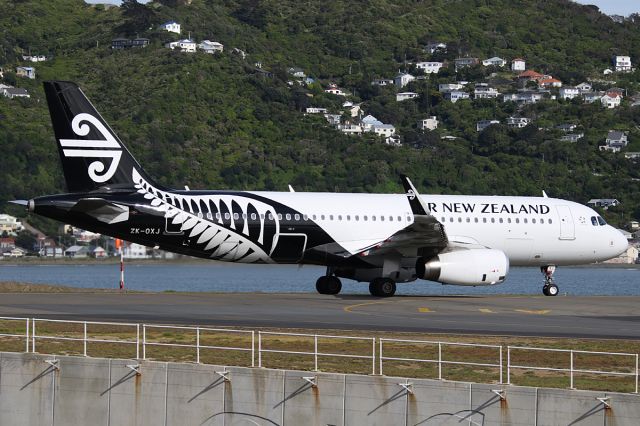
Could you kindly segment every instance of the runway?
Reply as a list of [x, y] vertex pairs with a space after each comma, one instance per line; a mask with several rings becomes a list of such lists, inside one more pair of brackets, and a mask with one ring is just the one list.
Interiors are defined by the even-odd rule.
[[219, 326], [295, 328], [320, 330], [336, 329], [438, 333], [597, 338], [640, 339], [640, 296], [560, 296], [556, 297], [534, 296], [399, 296], [383, 299], [362, 295], [325, 296], [316, 294], [208, 293], [76, 293], [40, 294], [0, 293], [0, 316], [7, 316], [82, 320]]

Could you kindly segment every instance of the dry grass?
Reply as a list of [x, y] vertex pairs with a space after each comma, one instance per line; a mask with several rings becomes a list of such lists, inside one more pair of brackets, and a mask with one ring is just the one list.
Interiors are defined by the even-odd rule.
[[[383, 373], [388, 376], [420, 378], [436, 378], [483, 383], [500, 383], [499, 352], [497, 348], [475, 347], [448, 345], [447, 341], [503, 346], [503, 379], [506, 383], [506, 346], [519, 346], [558, 349], [570, 348], [576, 351], [622, 352], [636, 354], [640, 351], [640, 342], [629, 340], [606, 340], [489, 336], [452, 336], [409, 333], [384, 333], [378, 332], [281, 330], [261, 330], [262, 367], [314, 371], [316, 361], [314, 355], [315, 341], [313, 337], [269, 334], [265, 332], [342, 335], [441, 342], [442, 369], [440, 373], [437, 362], [422, 362], [418, 359], [437, 361], [439, 356], [438, 344], [422, 343], [383, 342], [383, 354], [384, 358], [402, 358], [406, 360], [384, 360]], [[200, 329], [200, 363], [252, 367], [251, 347], [258, 349], [259, 333], [236, 333], [223, 328], [219, 330]], [[318, 352], [331, 355], [318, 355], [317, 360], [318, 371], [344, 373], [372, 374], [372, 341], [347, 338], [332, 339], [319, 337], [317, 341]], [[144, 357], [141, 344], [137, 353], [136, 338], [143, 339], [143, 327], [111, 325], [88, 324], [86, 349], [86, 356], [124, 358]], [[197, 362], [196, 344], [198, 336], [196, 330], [148, 327], [144, 337], [147, 343], [144, 355], [146, 359], [164, 361]], [[84, 355], [85, 347], [82, 341], [63, 340], [59, 338], [83, 339], [84, 324], [37, 321], [36, 326], [36, 352], [63, 355]], [[574, 369], [630, 373], [635, 373], [635, 357], [575, 353], [574, 358]], [[606, 391], [635, 392], [635, 378], [587, 373], [574, 373], [574, 388]], [[511, 384], [544, 387], [568, 388], [570, 384], [569, 374], [562, 372], [511, 368]], [[511, 364], [544, 368], [570, 368], [570, 354], [562, 352], [511, 350]], [[24, 352], [26, 347], [24, 337], [0, 337], [0, 351]], [[0, 334], [25, 335], [25, 321], [0, 320]], [[379, 373], [379, 341], [376, 339], [376, 373]], [[450, 362], [462, 362], [495, 365], [491, 366], [457, 365]], [[287, 354], [267, 351], [302, 352], [298, 354]], [[256, 351], [254, 362], [258, 366], [258, 355]]]

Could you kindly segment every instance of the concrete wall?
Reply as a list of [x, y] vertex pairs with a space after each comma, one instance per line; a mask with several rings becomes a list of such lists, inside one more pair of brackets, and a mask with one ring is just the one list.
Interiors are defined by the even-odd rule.
[[[640, 396], [636, 395], [535, 388], [385, 377], [304, 372], [130, 360], [51, 356], [18, 353], [0, 353], [0, 425], [174, 425], [178, 426], [199, 425], [341, 425], [457, 425], [596, 425], [637, 426], [640, 422]], [[609, 396], [612, 409], [607, 409], [595, 398]], [[317, 386], [312, 386], [304, 377], [314, 380]], [[495, 391], [504, 391], [502, 400]], [[140, 375], [130, 368], [137, 365]], [[45, 361], [55, 361], [56, 368]]]

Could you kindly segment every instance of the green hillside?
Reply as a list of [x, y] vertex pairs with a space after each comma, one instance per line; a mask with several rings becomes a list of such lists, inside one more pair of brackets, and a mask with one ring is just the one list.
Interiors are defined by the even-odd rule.
[[[416, 71], [411, 63], [429, 59], [450, 60], [460, 56], [526, 58], [528, 68], [553, 75], [569, 85], [592, 79], [603, 80], [602, 70], [611, 66], [611, 55], [622, 54], [640, 62], [640, 19], [619, 24], [594, 9], [563, 0], [363, 1], [262, 1], [162, 0], [143, 5], [128, 0], [121, 8], [92, 7], [79, 0], [1, 0], [0, 62], [6, 83], [30, 90], [31, 99], [0, 99], [0, 210], [6, 210], [6, 201], [65, 190], [41, 83], [45, 79], [76, 80], [148, 172], [163, 184], [176, 187], [286, 190], [289, 183], [299, 190], [359, 192], [400, 192], [398, 173], [409, 174], [424, 193], [451, 193], [528, 195], [548, 194], [585, 203], [591, 198], [618, 198], [623, 205], [606, 213], [609, 220], [619, 224], [640, 216], [639, 172], [637, 164], [620, 154], [598, 152], [609, 129], [629, 132], [629, 151], [640, 151], [640, 108], [631, 106], [630, 96], [640, 91], [640, 73], [606, 76], [628, 92], [621, 107], [611, 110], [575, 101], [546, 100], [520, 109], [513, 103], [494, 100], [443, 101], [437, 84], [459, 80], [511, 85], [514, 74], [504, 70], [476, 67], [455, 73], [452, 66], [427, 80], [414, 81], [406, 88], [420, 94], [418, 99], [396, 103], [394, 88], [371, 86], [373, 78], [393, 78], [399, 70]], [[339, 84], [366, 113], [396, 127], [404, 146], [387, 147], [377, 135], [347, 136], [332, 128], [322, 116], [303, 115], [306, 106], [318, 106], [339, 114], [344, 99], [322, 91], [330, 83]], [[181, 53], [164, 48], [164, 43], [189, 35], [197, 41], [208, 39], [224, 43], [225, 52], [215, 55]], [[496, 125], [481, 133], [475, 130], [477, 120], [505, 119], [513, 114], [533, 118], [534, 124], [518, 130]], [[111, 50], [111, 39], [121, 37], [149, 37], [151, 45], [143, 49]], [[561, 123], [575, 123], [585, 136], [577, 143], [559, 142], [560, 132], [552, 128]], [[297, 84], [286, 69], [298, 66], [317, 81], [309, 86]], [[438, 130], [424, 133], [416, 128], [417, 121], [435, 114], [441, 122]], [[421, 48], [430, 41], [446, 41], [449, 51], [431, 56]], [[156, 29], [159, 23], [174, 19], [182, 24], [182, 36]], [[15, 66], [34, 65], [38, 77], [34, 80], [15, 77]], [[53, 59], [31, 65], [22, 60], [22, 54], [47, 55]], [[594, 87], [605, 90], [609, 84], [595, 81]], [[235, 47], [247, 53], [246, 57], [232, 51]], [[443, 135], [455, 136], [455, 140], [440, 139]]]

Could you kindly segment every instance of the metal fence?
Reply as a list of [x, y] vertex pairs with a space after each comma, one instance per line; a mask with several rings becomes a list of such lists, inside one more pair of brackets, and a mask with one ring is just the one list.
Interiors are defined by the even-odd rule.
[[[512, 384], [512, 369], [554, 372], [569, 375], [569, 388], [574, 389], [576, 375], [591, 375], [627, 378], [634, 381], [634, 394], [639, 392], [639, 355], [632, 353], [605, 352], [512, 346], [506, 346], [506, 363], [503, 357], [504, 346], [494, 345], [365, 337], [257, 331], [257, 342], [255, 331], [217, 328], [106, 322], [61, 320], [34, 318], [0, 317], [0, 335], [0, 351], [4, 339], [24, 339], [24, 352], [35, 352], [47, 341], [82, 342], [82, 355], [88, 356], [89, 346], [95, 344], [125, 345], [135, 348], [135, 359], [148, 360], [148, 349], [155, 347], [194, 349], [196, 363], [202, 363], [201, 350], [228, 351], [250, 354], [251, 367], [265, 367], [264, 354], [278, 354], [298, 356], [305, 358], [313, 357], [313, 371], [320, 371], [320, 359], [328, 357], [364, 360], [371, 363], [371, 374], [380, 374], [384, 374], [385, 365], [392, 362], [425, 363], [437, 366], [437, 378], [442, 380], [447, 377], [442, 367], [449, 366], [481, 367], [498, 370], [499, 383], [503, 383], [504, 371], [506, 367], [506, 384]], [[596, 356], [629, 359], [629, 364], [621, 367], [604, 369], [605, 360], [601, 360], [598, 369], [579, 368], [580, 356]], [[514, 362], [514, 356], [527, 351], [536, 353], [545, 352], [569, 355], [564, 360], [569, 365], [557, 367], [563, 360], [553, 356], [553, 365], [545, 365], [542, 357], [536, 357], [535, 365]], [[446, 348], [469, 348], [488, 351], [494, 359], [489, 362], [465, 359], [459, 354], [446, 354]], [[301, 338], [313, 343], [313, 350], [292, 350], [283, 346], [282, 342], [275, 343], [273, 337]], [[336, 343], [341, 341], [360, 342], [358, 351], [352, 348], [342, 351], [321, 350], [327, 340]], [[215, 333], [238, 335], [242, 341], [247, 340], [246, 346], [218, 343]], [[422, 354], [414, 356], [389, 356], [394, 344], [405, 347], [405, 353]], [[112, 331], [110, 338], [95, 337], [99, 327], [111, 327]], [[112, 336], [114, 328], [124, 328], [126, 337]], [[193, 341], [187, 344], [183, 341], [183, 333], [191, 333]], [[160, 332], [164, 330], [178, 332], [179, 337], [168, 336]], [[19, 323], [14, 328], [24, 329], [24, 332], [14, 332], [9, 323]], [[55, 331], [47, 331], [47, 324], [59, 324]], [[70, 325], [69, 329], [64, 329], [64, 325]], [[426, 350], [426, 346], [431, 346], [431, 350]]]
[[[507, 384], [511, 384], [511, 370], [518, 369], [560, 372], [565, 373], [569, 373], [570, 384], [569, 389], [575, 389], [575, 378], [576, 374], [589, 374], [603, 376], [634, 377], [635, 383], [635, 389], [634, 393], [638, 394], [639, 372], [638, 354], [627, 353], [607, 352], [589, 351], [527, 347], [507, 346]], [[512, 363], [512, 353], [517, 351], [524, 351], [547, 352], [568, 354], [569, 368], [550, 367], [546, 366], [520, 365]], [[576, 354], [591, 355], [599, 355], [613, 357], [623, 357], [631, 359], [631, 363], [627, 368], [634, 372], [627, 372], [611, 370], [599, 370], [581, 369], [576, 367]]]
[[[425, 363], [437, 364], [439, 381], [443, 379], [443, 366], [450, 365], [485, 367], [495, 368], [499, 370], [499, 383], [503, 383], [503, 371], [502, 346], [498, 345], [491, 345], [430, 341], [391, 339], [379, 338], [379, 374], [383, 375], [383, 363], [385, 360], [390, 361], [399, 361]], [[459, 361], [443, 358], [443, 347], [462, 347], [479, 348], [496, 349], [497, 362], [493, 363], [486, 363], [463, 361]], [[437, 359], [417, 358], [395, 357], [384, 356], [384, 343], [390, 344], [399, 343], [417, 345], [431, 345], [437, 347]]]

